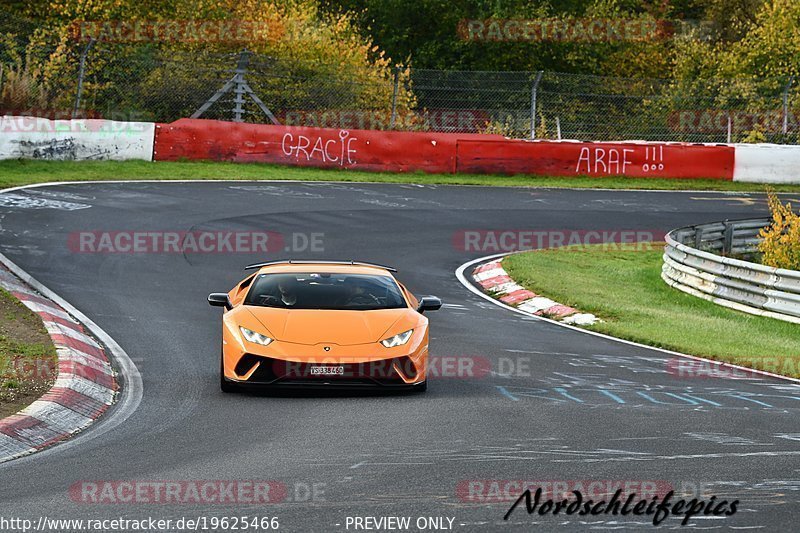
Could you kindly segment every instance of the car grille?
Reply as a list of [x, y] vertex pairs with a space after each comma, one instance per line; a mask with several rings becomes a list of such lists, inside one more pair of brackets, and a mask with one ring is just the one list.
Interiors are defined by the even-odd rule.
[[[348, 363], [344, 364], [328, 363], [299, 363], [245, 354], [236, 365], [235, 372], [240, 376], [246, 375], [259, 361], [259, 365], [247, 381], [251, 383], [319, 383], [326, 382], [347, 384], [352, 383], [402, 384], [404, 382], [397, 370], [398, 367], [408, 379], [414, 379], [419, 371], [409, 357], [403, 357], [366, 363]], [[341, 374], [312, 374], [312, 368], [320, 366], [335, 367], [341, 367]]]

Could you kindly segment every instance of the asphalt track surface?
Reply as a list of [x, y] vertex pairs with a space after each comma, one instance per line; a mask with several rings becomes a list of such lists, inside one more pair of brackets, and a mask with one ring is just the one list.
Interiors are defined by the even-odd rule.
[[[142, 373], [143, 398], [133, 415], [111, 431], [101, 430], [116, 415], [113, 409], [74, 446], [59, 445], [41, 454], [0, 465], [0, 516], [27, 518], [169, 518], [230, 515], [277, 516], [283, 531], [345, 531], [347, 516], [453, 516], [456, 531], [516, 530], [651, 529], [650, 518], [529, 516], [520, 509], [503, 522], [509, 503], [465, 502], [456, 489], [468, 480], [600, 480], [659, 481], [680, 490], [698, 489], [707, 497], [741, 501], [738, 514], [727, 518], [699, 517], [689, 527], [715, 530], [733, 527], [769, 531], [791, 531], [800, 519], [800, 386], [778, 379], [683, 378], [667, 372], [670, 355], [584, 334], [509, 312], [469, 292], [453, 275], [458, 266], [494, 250], [464, 251], [453, 246], [453, 234], [469, 229], [602, 230], [668, 230], [686, 224], [765, 215], [764, 195], [675, 192], [588, 191], [328, 183], [149, 183], [57, 185], [2, 194], [0, 251], [96, 322], [123, 347]], [[432, 378], [427, 394], [376, 396], [300, 396], [224, 395], [217, 387], [221, 313], [204, 302], [208, 292], [226, 290], [243, 277], [242, 265], [266, 258], [243, 254], [75, 254], [66, 245], [70, 232], [100, 230], [191, 230], [272, 230], [287, 236], [297, 233], [324, 233], [324, 253], [293, 253], [298, 258], [353, 258], [395, 265], [401, 278], [416, 294], [437, 294], [447, 306], [431, 316], [431, 353], [443, 356], [470, 356], [488, 359], [497, 373], [470, 378]], [[287, 500], [274, 505], [134, 504], [93, 505], [70, 500], [69, 487], [83, 480], [249, 480], [277, 480], [288, 488]], [[680, 519], [670, 517], [661, 527], [677, 528]], [[317, 496], [308, 501], [305, 489], [316, 484]], [[512, 362], [517, 368], [512, 376], [503, 376]]]

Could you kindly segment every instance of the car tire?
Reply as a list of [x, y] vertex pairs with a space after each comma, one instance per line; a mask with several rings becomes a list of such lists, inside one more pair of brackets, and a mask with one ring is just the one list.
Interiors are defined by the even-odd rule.
[[417, 393], [423, 393], [427, 391], [428, 381], [427, 383], [427, 380], [420, 384], [415, 386], [413, 390]]
[[234, 384], [230, 382], [225, 379], [223, 365], [221, 355], [220, 360], [220, 368], [219, 372], [220, 382], [220, 388], [223, 393], [234, 393], [238, 391], [238, 387]]

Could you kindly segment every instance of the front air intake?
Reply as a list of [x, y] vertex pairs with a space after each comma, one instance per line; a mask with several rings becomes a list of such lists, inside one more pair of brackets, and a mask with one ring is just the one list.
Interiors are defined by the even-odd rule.
[[242, 377], [248, 374], [262, 359], [257, 356], [250, 354], [245, 354], [238, 362], [235, 367], [234, 370], [237, 376]]

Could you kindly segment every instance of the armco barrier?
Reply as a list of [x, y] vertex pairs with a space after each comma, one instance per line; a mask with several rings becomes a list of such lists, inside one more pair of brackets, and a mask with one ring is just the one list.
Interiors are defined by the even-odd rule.
[[766, 145], [712, 145], [631, 141], [627, 142], [536, 141], [508, 139], [498, 135], [459, 134], [291, 127], [190, 119], [183, 119], [170, 124], [97, 120], [51, 120], [32, 117], [2, 116], [0, 120], [0, 159], [89, 160], [95, 159], [176, 161], [181, 159], [272, 163], [299, 166], [402, 172], [523, 174], [553, 176], [618, 176], [691, 179], [701, 178], [770, 183], [800, 183], [800, 146]]
[[51, 120], [33, 117], [6, 116], [0, 116], [0, 159], [75, 160], [141, 160], [152, 161], [155, 127], [154, 123], [134, 122], [122, 122], [90, 119], [84, 120]]
[[474, 135], [366, 130], [349, 130], [248, 124], [196, 119], [182, 119], [172, 124], [157, 124], [154, 151], [156, 161], [174, 161], [182, 159], [273, 163], [301, 166], [399, 172], [422, 171], [433, 173], [454, 173], [456, 169], [456, 143], [462, 139], [504, 139], [495, 135]]
[[768, 225], [771, 220], [766, 218], [698, 225], [677, 229], [667, 234], [662, 277], [666, 283], [684, 292], [742, 311], [800, 324], [800, 271], [780, 269], [718, 255], [722, 253], [740, 253], [753, 251], [759, 241], [759, 229]]

